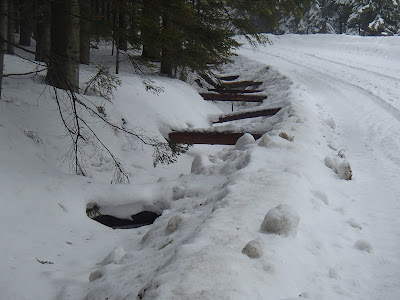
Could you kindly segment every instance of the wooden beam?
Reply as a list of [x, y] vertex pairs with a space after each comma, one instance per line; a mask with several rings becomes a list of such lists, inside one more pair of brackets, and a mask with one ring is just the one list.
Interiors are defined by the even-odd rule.
[[217, 82], [214, 81], [211, 77], [206, 74], [202, 74], [200, 75], [204, 80], [205, 81], [209, 84], [215, 88], [221, 88], [221, 85]]
[[222, 76], [218, 77], [219, 80], [230, 81], [237, 80], [235, 79], [239, 78], [239, 75], [230, 75], [228, 76]]
[[[197, 131], [174, 131], [169, 134], [169, 142], [180, 144], [208, 144], [231, 145], [235, 145], [237, 141], [244, 133], [242, 132], [229, 132]], [[251, 133], [256, 140], [261, 137], [263, 133]]]
[[276, 114], [281, 108], [275, 108], [271, 109], [266, 109], [254, 111], [243, 112], [239, 112], [230, 114], [222, 115], [220, 116], [218, 121], [212, 123], [215, 123], [213, 124], [243, 119], [250, 118], [266, 116], [272, 116]]
[[256, 86], [260, 86], [263, 82], [245, 81], [234, 81], [232, 82], [225, 82], [221, 85], [224, 87], [229, 88], [238, 88], [245, 87]]
[[218, 88], [214, 88], [212, 89], [207, 89], [210, 91], [219, 93], [224, 94], [239, 94], [254, 93], [261, 92], [264, 90], [256, 90], [238, 89], [228, 89]]
[[203, 100], [220, 101], [230, 101], [251, 102], [264, 102], [262, 101], [268, 97], [265, 95], [251, 95], [231, 94], [224, 94], [204, 93], [200, 93], [200, 95], [205, 99]]

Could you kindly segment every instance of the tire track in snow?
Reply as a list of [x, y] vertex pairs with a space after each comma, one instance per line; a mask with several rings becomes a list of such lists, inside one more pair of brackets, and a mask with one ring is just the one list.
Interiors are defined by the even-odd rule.
[[[360, 234], [351, 235], [351, 239], [357, 240], [361, 238], [372, 242], [373, 252], [367, 256], [362, 253], [352, 256], [345, 256], [341, 260], [348, 259], [352, 264], [352, 271], [356, 277], [353, 282], [358, 286], [357, 291], [351, 289], [351, 280], [342, 281], [341, 286], [356, 297], [348, 296], [354, 299], [398, 299], [400, 283], [399, 277], [400, 257], [399, 243], [400, 235], [400, 220], [398, 216], [400, 212], [400, 206], [397, 199], [400, 189], [398, 183], [400, 179], [400, 157], [397, 153], [400, 148], [400, 110], [389, 103], [369, 89], [368, 82], [361, 86], [355, 83], [359, 70], [353, 70], [348, 76], [341, 70], [335, 74], [331, 69], [329, 63], [324, 64], [294, 57], [286, 57], [284, 53], [280, 55], [256, 51], [265, 55], [252, 58], [258, 61], [268, 62], [273, 57], [281, 61], [284, 69], [289, 66], [287, 75], [295, 74], [296, 80], [304, 85], [317, 96], [325, 98], [326, 102], [338, 100], [338, 104], [332, 105], [336, 114], [343, 122], [341, 128], [346, 131], [341, 133], [346, 137], [346, 147], [350, 146], [353, 164], [357, 183], [342, 187], [354, 201], [345, 205], [350, 217], [357, 216], [364, 228]], [[385, 88], [384, 82], [380, 81], [380, 89]], [[372, 81], [376, 76], [372, 75], [368, 81]], [[347, 268], [339, 263], [340, 268]], [[393, 93], [398, 83], [392, 89]]]
[[[377, 105], [383, 109], [398, 121], [400, 122], [400, 109], [397, 108], [389, 103], [384, 99], [373, 92], [365, 88], [353, 83], [351, 83], [343, 79], [330, 75], [325, 72], [319, 71], [322, 69], [317, 69], [313, 66], [303, 64], [288, 58], [276, 54], [268, 53], [258, 50], [243, 47], [245, 49], [250, 50], [275, 57], [281, 59], [290, 63], [306, 69], [312, 69], [313, 72], [321, 74], [324, 77], [329, 77], [330, 79], [348, 86], [358, 89], [360, 93], [365, 95], [369, 99], [373, 101]], [[387, 77], [393, 80], [400, 80], [396, 78], [377, 73], [373, 71], [366, 70], [361, 68], [350, 66], [343, 64], [320, 58], [321, 60], [341, 65], [350, 68], [352, 68], [376, 74], [379, 76]], [[316, 56], [309, 55], [305, 55], [313, 58]]]
[[325, 58], [312, 54], [301, 53], [301, 55], [307, 56], [307, 57], [320, 59], [320, 60], [343, 66], [350, 68], [359, 70], [364, 72], [371, 73], [372, 73], [377, 76], [380, 77], [391, 80], [400, 81], [400, 78], [384, 74], [371, 70], [369, 70], [352, 65], [350, 65], [336, 61], [329, 59]]

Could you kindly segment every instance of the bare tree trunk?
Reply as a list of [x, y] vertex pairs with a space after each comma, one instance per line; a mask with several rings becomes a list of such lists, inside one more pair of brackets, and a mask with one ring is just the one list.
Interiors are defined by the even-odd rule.
[[7, 6], [8, 4], [7, 11], [8, 9], [7, 14], [8, 18], [7, 23], [7, 39], [9, 43], [7, 43], [7, 53], [12, 55], [14, 54], [14, 50], [15, 36], [15, 9], [14, 0], [7, 0]]
[[[163, 43], [161, 61], [160, 73], [168, 76], [169, 77], [173, 77], [173, 66], [174, 68], [173, 59], [173, 50], [171, 45], [175, 44], [172, 40], [169, 44]], [[164, 34], [169, 34], [169, 32], [173, 29], [173, 25], [169, 19], [168, 13], [168, 9], [165, 9], [163, 13], [163, 28]]]
[[78, 0], [51, 0], [51, 47], [48, 73], [46, 79], [48, 83], [56, 87], [67, 90], [71, 90], [75, 92], [79, 92], [79, 4]]
[[49, 62], [50, 44], [50, 16], [51, 12], [50, 7], [50, 2], [46, 1], [41, 1], [37, 1], [36, 16], [36, 49], [35, 60], [43, 62]]
[[127, 14], [123, 12], [121, 8], [119, 8], [119, 27], [120, 31], [119, 38], [119, 49], [126, 51], [127, 51], [128, 46], [127, 45]]
[[159, 34], [160, 26], [160, 13], [158, 10], [159, 5], [158, 4], [159, 1], [147, 1], [145, 0], [143, 5], [142, 16], [143, 22], [142, 20], [141, 34], [143, 45], [142, 57], [152, 60], [158, 60], [160, 57], [160, 50], [156, 42], [160, 38]]
[[30, 46], [31, 44], [31, 39], [33, 23], [33, 1], [31, 0], [20, 0], [20, 39], [19, 44], [23, 46]]
[[80, 11], [81, 15], [80, 24], [80, 63], [85, 64], [89, 64], [90, 62], [90, 23], [89, 19], [90, 13], [90, 9], [91, 5], [89, 0], [81, 0], [79, 1], [80, 5]]
[[7, 32], [7, 1], [0, 1], [0, 98], [1, 100], [2, 85], [3, 73], [4, 57], [4, 53], [6, 49], [5, 38], [6, 40]]

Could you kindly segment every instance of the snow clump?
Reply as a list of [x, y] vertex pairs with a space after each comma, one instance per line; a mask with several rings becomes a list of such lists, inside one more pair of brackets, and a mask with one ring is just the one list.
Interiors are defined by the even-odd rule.
[[93, 272], [89, 275], [89, 282], [92, 282], [102, 277], [102, 274], [100, 270], [97, 270]]
[[253, 258], [260, 258], [263, 254], [263, 245], [261, 241], [259, 240], [251, 240], [253, 241], [248, 242], [244, 248], [242, 249], [242, 253], [247, 255], [248, 257]]
[[244, 150], [246, 146], [250, 144], [254, 144], [255, 143], [255, 139], [254, 138], [251, 134], [247, 133], [246, 133], [238, 139], [235, 145], [235, 148], [238, 150]]
[[195, 157], [192, 163], [191, 169], [191, 173], [200, 174], [205, 174], [207, 170], [212, 164], [209, 159], [207, 155], [201, 154]]
[[113, 263], [117, 263], [121, 260], [123, 256], [125, 256], [127, 252], [125, 251], [123, 247], [119, 246], [117, 246], [114, 250], [107, 255], [101, 263], [101, 266], [104, 266]]
[[351, 180], [352, 178], [352, 170], [350, 164], [347, 159], [343, 159], [340, 157], [326, 156], [324, 160], [325, 165], [337, 174], [338, 174], [341, 179], [347, 180]]
[[171, 233], [177, 230], [182, 220], [180, 216], [177, 215], [173, 217], [168, 221], [167, 227], [167, 231]]
[[337, 167], [337, 172], [340, 178], [346, 180], [351, 180], [352, 178], [352, 172], [351, 167], [348, 161], [347, 160], [343, 160]]
[[296, 211], [290, 206], [286, 204], [281, 204], [274, 208], [269, 211], [266, 215], [262, 223], [260, 228], [261, 232], [268, 233], [273, 233], [286, 236], [293, 235], [295, 237], [300, 218]]

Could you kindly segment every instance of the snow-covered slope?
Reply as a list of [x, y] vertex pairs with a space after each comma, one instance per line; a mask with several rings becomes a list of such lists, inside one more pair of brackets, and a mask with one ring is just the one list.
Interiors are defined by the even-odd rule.
[[[236, 62], [220, 71], [224, 74], [240, 74], [240, 79], [261, 80], [268, 97], [262, 107], [283, 107], [274, 117], [230, 122], [220, 128], [267, 132], [258, 141], [246, 135], [234, 146], [194, 146], [173, 165], [152, 167], [151, 148], [130, 143], [122, 136], [98, 123], [92, 124], [123, 162], [132, 179], [129, 185], [111, 185], [112, 163], [104, 152], [88, 148], [87, 165], [88, 177], [70, 175], [68, 164], [61, 164], [68, 145], [50, 90], [40, 83], [40, 78], [6, 78], [0, 108], [0, 184], [2, 251], [0, 262], [0, 299], [298, 299], [398, 299], [400, 295], [400, 233], [398, 196], [399, 191], [399, 115], [400, 97], [398, 92], [400, 61], [394, 53], [400, 49], [398, 37], [372, 38], [321, 35], [305, 36], [290, 35], [270, 38], [275, 44], [252, 50], [247, 45], [240, 49]], [[146, 92], [138, 79], [124, 69], [122, 84], [111, 103], [94, 96], [90, 100], [105, 107], [108, 118], [115, 122], [128, 121], [125, 125], [161, 138], [171, 129], [208, 128], [215, 115], [229, 111], [230, 106], [204, 102], [194, 88], [180, 81], [152, 76], [152, 80], [165, 90], [159, 96]], [[111, 229], [89, 219], [85, 212], [88, 203], [96, 203], [105, 211], [124, 218], [146, 209], [163, 214], [152, 225], [130, 230]], [[6, 73], [29, 71], [33, 65], [6, 55]], [[87, 67], [82, 69], [82, 83], [92, 75], [93, 70]], [[353, 169], [352, 180], [344, 180], [349, 165]], [[245, 109], [253, 106], [235, 106], [235, 110]]]

